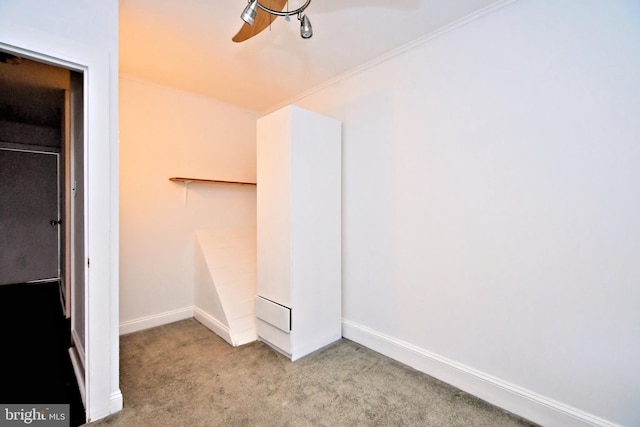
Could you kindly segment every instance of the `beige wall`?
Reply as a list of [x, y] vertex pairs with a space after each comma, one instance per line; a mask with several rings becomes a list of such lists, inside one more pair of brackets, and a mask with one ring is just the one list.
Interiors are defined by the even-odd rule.
[[120, 313], [121, 331], [132, 331], [190, 315], [194, 302], [194, 248], [195, 230], [220, 228], [255, 227], [255, 186], [189, 183], [188, 197], [185, 201], [185, 186], [168, 180], [173, 176], [255, 182], [255, 125], [258, 114], [239, 109], [202, 96], [122, 76], [120, 76]]

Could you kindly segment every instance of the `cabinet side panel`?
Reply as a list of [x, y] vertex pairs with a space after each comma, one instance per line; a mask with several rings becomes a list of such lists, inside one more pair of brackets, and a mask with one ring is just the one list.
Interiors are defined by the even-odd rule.
[[289, 109], [285, 108], [260, 118], [257, 123], [257, 291], [260, 296], [291, 308], [290, 291], [290, 130], [290, 120]]
[[292, 355], [295, 359], [341, 337], [341, 125], [339, 121], [298, 108], [293, 106], [291, 125], [291, 176], [291, 260], [292, 326]]

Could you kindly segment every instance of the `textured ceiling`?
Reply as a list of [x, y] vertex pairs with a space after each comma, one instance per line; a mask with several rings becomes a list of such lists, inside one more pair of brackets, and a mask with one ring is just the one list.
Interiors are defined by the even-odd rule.
[[[247, 3], [242, 0], [120, 0], [120, 74], [202, 94], [247, 109], [261, 112], [286, 101], [350, 70], [500, 1], [486, 0], [313, 0], [306, 12], [314, 28], [314, 37], [304, 41], [299, 35], [299, 22], [294, 16], [289, 23], [282, 18], [275, 20], [271, 28], [242, 44], [230, 41], [241, 26], [240, 14]], [[289, 3], [290, 10], [299, 7], [304, 1], [294, 0]], [[261, 0], [267, 7], [270, 0]]]

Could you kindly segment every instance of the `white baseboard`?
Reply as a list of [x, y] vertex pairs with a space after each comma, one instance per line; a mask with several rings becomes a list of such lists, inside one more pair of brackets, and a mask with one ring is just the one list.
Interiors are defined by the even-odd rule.
[[[80, 364], [82, 368], [82, 372], [84, 372], [85, 360], [84, 343], [79, 337], [76, 330], [73, 328], [71, 332], [72, 346], [79, 360]], [[84, 373], [83, 376], [84, 378]]]
[[194, 318], [233, 346], [243, 345], [257, 340], [257, 336], [254, 330], [248, 330], [233, 334], [229, 328], [208, 313], [197, 307], [192, 306], [140, 318], [120, 323], [119, 328], [119, 334], [123, 335], [191, 318]]
[[257, 341], [258, 337], [255, 329], [243, 331], [231, 333], [232, 337], [232, 340], [235, 344], [235, 346], [239, 346], [247, 344], [252, 342]]
[[197, 307], [194, 307], [194, 318], [206, 327], [222, 338], [226, 341], [233, 346], [235, 345], [229, 328], [225, 325], [206, 312]]
[[86, 409], [86, 390], [85, 383], [84, 366], [82, 361], [80, 359], [76, 347], [70, 347], [68, 350], [70, 357], [70, 359], [76, 380], [80, 394], [83, 405]]
[[343, 318], [343, 336], [351, 340], [445, 382], [519, 416], [547, 427], [583, 427], [590, 426], [617, 427], [621, 426], [570, 406], [514, 385], [428, 351], [350, 321]]
[[187, 307], [166, 312], [127, 321], [119, 323], [119, 334], [122, 335], [135, 332], [170, 323], [191, 318], [194, 317], [194, 307]]
[[117, 391], [119, 392], [112, 393], [110, 397], [110, 408], [111, 414], [118, 412], [123, 409], [123, 396], [120, 390]]

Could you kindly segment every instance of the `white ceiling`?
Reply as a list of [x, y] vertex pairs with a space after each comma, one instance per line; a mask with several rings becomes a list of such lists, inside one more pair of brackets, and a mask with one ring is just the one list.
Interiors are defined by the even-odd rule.
[[[253, 111], [265, 111], [367, 62], [497, 2], [497, 0], [313, 0], [306, 12], [314, 29], [314, 38], [303, 40], [299, 35], [299, 22], [294, 16], [289, 23], [279, 17], [269, 29], [241, 44], [230, 41], [242, 24], [240, 14], [247, 4], [246, 0], [120, 0], [120, 74], [202, 94]], [[293, 10], [303, 4], [303, 0], [290, 0], [289, 7]], [[270, 0], [260, 0], [267, 7]]]

